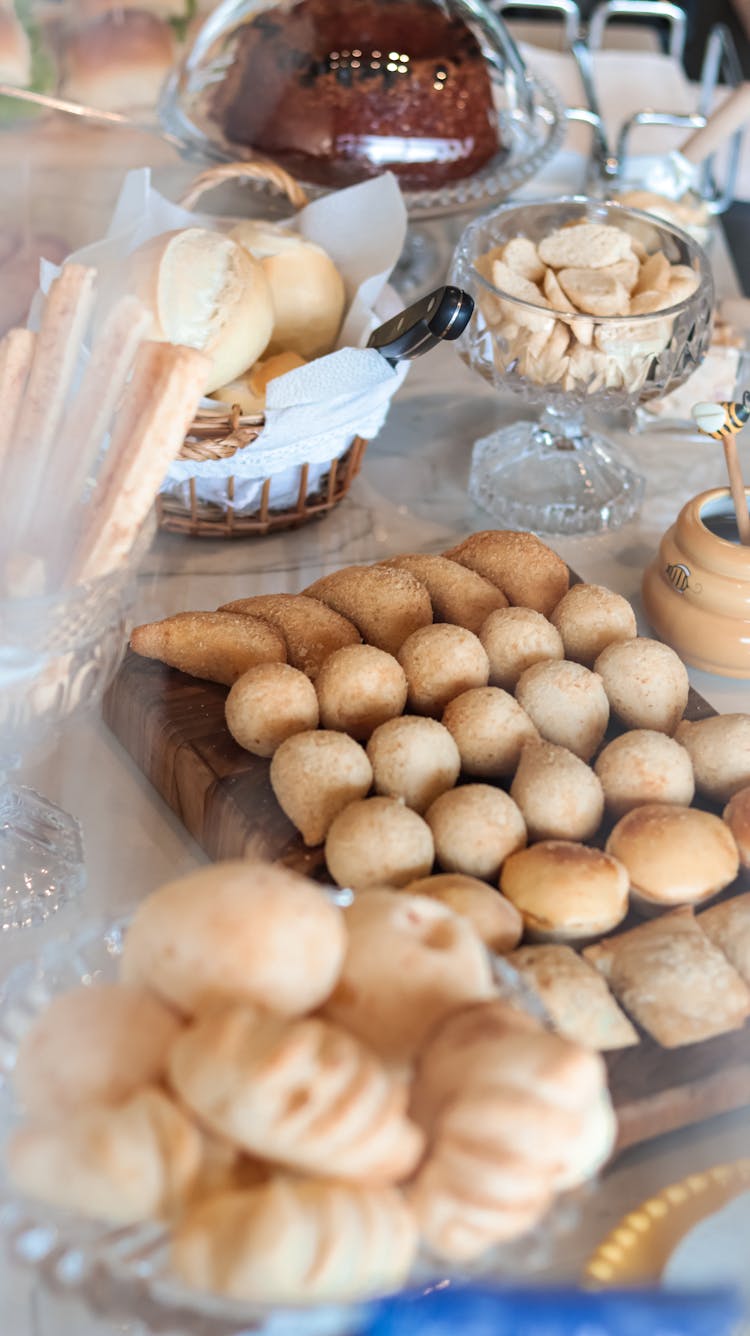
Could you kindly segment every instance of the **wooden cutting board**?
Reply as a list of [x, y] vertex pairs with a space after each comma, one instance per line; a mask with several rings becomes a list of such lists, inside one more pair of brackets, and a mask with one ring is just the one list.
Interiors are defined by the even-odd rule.
[[[129, 652], [105, 701], [104, 712], [109, 727], [204, 850], [213, 859], [257, 856], [278, 860], [312, 876], [324, 874], [322, 850], [306, 850], [298, 834], [277, 805], [269, 781], [269, 763], [242, 750], [230, 736], [224, 722], [225, 688], [191, 678]], [[621, 1148], [750, 1103], [750, 1026], [739, 1032], [678, 1050], [664, 1050], [646, 1037], [639, 1046], [607, 1056], [611, 1087], [619, 1119]], [[712, 706], [692, 691], [685, 717], [696, 720], [715, 713]]]

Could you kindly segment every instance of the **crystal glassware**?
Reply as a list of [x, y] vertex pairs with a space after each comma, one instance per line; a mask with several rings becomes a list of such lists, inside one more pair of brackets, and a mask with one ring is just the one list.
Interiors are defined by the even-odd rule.
[[[703, 360], [710, 341], [714, 291], [709, 263], [703, 251], [687, 233], [644, 213], [584, 197], [506, 205], [470, 224], [464, 231], [453, 258], [451, 281], [474, 295], [477, 313], [456, 347], [468, 365], [501, 391], [512, 391], [528, 403], [543, 405], [539, 420], [515, 422], [474, 443], [469, 488], [473, 500], [501, 524], [552, 534], [587, 534], [618, 527], [638, 513], [645, 485], [614, 445], [588, 425], [588, 413], [634, 412], [636, 404], [660, 398], [684, 382]], [[644, 314], [605, 316], [568, 312], [515, 297], [493, 285], [491, 262], [509, 240], [523, 236], [537, 243], [552, 232], [581, 219], [615, 226], [628, 232], [642, 253], [661, 251], [672, 264], [691, 268], [697, 283], [691, 295], [669, 307]]]

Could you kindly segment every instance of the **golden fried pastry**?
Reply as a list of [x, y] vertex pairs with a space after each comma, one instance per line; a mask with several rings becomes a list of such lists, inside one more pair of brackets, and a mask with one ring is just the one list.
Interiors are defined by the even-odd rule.
[[721, 951], [744, 981], [750, 985], [750, 892], [726, 900], [701, 912], [696, 921], [709, 938]]
[[480, 687], [465, 691], [450, 702], [444, 711], [442, 721], [455, 740], [461, 757], [461, 769], [467, 775], [479, 778], [500, 778], [512, 775], [516, 769], [523, 745], [529, 740], [538, 738], [537, 730], [525, 711], [509, 693], [497, 687]]
[[635, 903], [644, 911], [695, 903], [707, 900], [734, 881], [739, 871], [738, 850], [729, 828], [718, 816], [685, 806], [653, 803], [634, 808], [619, 820], [607, 840], [606, 850], [621, 861], [627, 870]]
[[225, 704], [225, 718], [230, 733], [239, 745], [256, 756], [271, 757], [281, 743], [294, 734], [317, 727], [319, 716], [318, 701], [315, 688], [305, 674], [287, 664], [274, 663], [258, 665], [244, 673], [232, 686]]
[[592, 837], [600, 825], [604, 810], [604, 797], [601, 784], [593, 770], [569, 749], [541, 740], [531, 740], [524, 743], [510, 792], [525, 820], [530, 841], [553, 839], [584, 841]]
[[399, 650], [398, 659], [407, 677], [409, 708], [417, 714], [439, 716], [451, 700], [473, 687], [481, 687], [487, 684], [489, 672], [489, 660], [477, 636], [461, 627], [444, 623], [423, 627], [408, 637]]
[[526, 840], [525, 823], [518, 807], [506, 793], [495, 787], [483, 784], [468, 784], [441, 795], [427, 811], [425, 818], [432, 831], [438, 863], [444, 870], [495, 882], [504, 861], [510, 854], [524, 847]]
[[366, 642], [394, 655], [412, 632], [432, 622], [432, 607], [427, 589], [409, 571], [383, 567], [351, 566], [323, 577], [303, 591], [307, 595], [317, 598], [354, 623]]
[[716, 802], [724, 804], [737, 792], [750, 784], [750, 714], [735, 713], [714, 716], [695, 722], [682, 720], [674, 734], [676, 741], [686, 748], [692, 761], [697, 791]]
[[373, 770], [364, 749], [353, 739], [338, 731], [315, 730], [295, 734], [282, 743], [274, 755], [270, 769], [270, 781], [277, 801], [285, 814], [300, 832], [306, 846], [316, 846], [323, 842], [334, 818], [349, 804], [365, 797], [373, 782]]
[[702, 1041], [742, 1027], [750, 1012], [750, 991], [719, 949], [710, 941], [688, 906], [663, 915], [629, 931], [586, 948], [584, 954], [604, 976], [612, 990], [632, 1017], [664, 1048], [674, 1048]]
[[347, 953], [339, 982], [323, 1011], [327, 1017], [361, 1039], [388, 1064], [398, 1067], [410, 1064], [434, 1025], [459, 1006], [495, 995], [490, 961], [484, 946], [470, 924], [446, 906], [432, 899], [386, 890], [374, 890], [358, 895], [344, 912], [348, 931]]
[[490, 530], [473, 534], [444, 555], [475, 571], [500, 588], [512, 605], [535, 609], [548, 617], [569, 587], [569, 575], [567, 566], [558, 555], [531, 533], [506, 530]]
[[591, 668], [599, 654], [611, 643], [631, 639], [637, 636], [636, 618], [631, 604], [622, 596], [602, 586], [580, 583], [572, 586], [553, 611], [550, 619], [561, 635], [566, 657]]
[[62, 1209], [114, 1223], [125, 1224], [171, 1216], [188, 1197], [201, 1165], [202, 1139], [197, 1128], [169, 1097], [156, 1088], [148, 1087], [138, 1091], [118, 1107], [101, 1106], [70, 1112], [58, 1122], [24, 1126], [11, 1137], [6, 1156], [11, 1179], [20, 1191]]
[[498, 587], [466, 567], [443, 556], [424, 554], [404, 554], [389, 559], [379, 564], [407, 570], [427, 588], [432, 603], [435, 620], [464, 627], [476, 634], [491, 611], [507, 606], [507, 599]]
[[268, 1183], [247, 1191], [223, 1193], [207, 1199], [181, 1219], [172, 1237], [171, 1266], [183, 1282], [192, 1288], [217, 1293], [238, 1301], [279, 1304], [357, 1300], [399, 1289], [406, 1281], [417, 1251], [417, 1226], [400, 1192], [393, 1188], [376, 1188], [319, 1179], [304, 1180], [275, 1174]]
[[545, 840], [510, 856], [504, 864], [500, 876], [500, 890], [521, 912], [526, 933], [530, 940], [544, 942], [569, 942], [588, 939], [613, 929], [624, 919], [628, 908], [628, 873], [613, 853], [564, 840]]
[[360, 890], [383, 885], [398, 887], [430, 872], [434, 859], [434, 845], [430, 828], [423, 818], [395, 798], [375, 797], [351, 803], [336, 816], [330, 825], [325, 844], [325, 856], [330, 875], [339, 886]]
[[520, 948], [509, 955], [509, 963], [515, 967], [542, 1003], [556, 1031], [572, 1041], [600, 1051], [610, 1051], [632, 1046], [639, 1042], [636, 1030], [617, 1004], [602, 977], [591, 964], [569, 946], [548, 944]]
[[443, 873], [413, 881], [403, 889], [407, 894], [432, 898], [446, 905], [456, 913], [468, 919], [481, 939], [491, 951], [501, 954], [511, 951], [521, 939], [523, 928], [521, 916], [513, 905], [495, 889], [477, 878], [455, 873]]
[[371, 763], [376, 793], [383, 796], [397, 798], [418, 813], [423, 813], [439, 795], [454, 786], [459, 776], [461, 762], [457, 746], [449, 731], [434, 719], [416, 717], [410, 715], [388, 721], [377, 728], [367, 744], [367, 754]]
[[185, 1105], [211, 1130], [253, 1155], [315, 1176], [334, 1165], [337, 1177], [375, 1184], [401, 1181], [412, 1171], [422, 1152], [423, 1136], [406, 1115], [409, 1088], [386, 1070], [378, 1059], [352, 1035], [323, 1018], [282, 1018], [243, 1004], [216, 1011], [186, 1029], [170, 1053], [169, 1081]]
[[147, 986], [188, 1016], [228, 1001], [249, 1001], [286, 1015], [301, 1015], [323, 1003], [338, 978], [347, 940], [342, 914], [317, 886], [282, 866], [237, 859], [202, 868], [156, 890], [138, 906], [126, 936], [122, 962], [123, 979]]
[[535, 663], [550, 659], [562, 659], [564, 655], [563, 643], [558, 631], [541, 613], [530, 608], [508, 607], [489, 614], [478, 635], [488, 655], [490, 666], [489, 684], [513, 692], [523, 671]]
[[673, 649], [659, 641], [639, 637], [609, 645], [596, 659], [595, 670], [601, 678], [612, 710], [628, 729], [648, 729], [673, 734], [685, 710], [689, 689], [689, 680], [685, 666]]
[[139, 655], [160, 661], [189, 675], [230, 686], [251, 667], [265, 663], [285, 663], [287, 658], [286, 643], [280, 631], [263, 619], [227, 612], [183, 612], [160, 621], [135, 627], [131, 635], [130, 646]]
[[282, 593], [253, 596], [224, 604], [219, 610], [260, 617], [278, 629], [285, 639], [289, 663], [315, 681], [322, 665], [330, 654], [346, 645], [360, 643], [361, 637], [353, 623], [319, 600], [300, 595]]
[[664, 733], [648, 729], [635, 729], [621, 735], [605, 746], [596, 760], [594, 769], [602, 785], [607, 810], [618, 818], [635, 807], [650, 803], [667, 803], [689, 806], [694, 796], [695, 786], [691, 760], [685, 748]]
[[730, 800], [724, 810], [722, 815], [732, 834], [739, 852], [741, 870], [746, 874], [750, 871], [750, 786], [737, 791]]
[[319, 672], [315, 685], [320, 709], [320, 720], [324, 728], [342, 731], [357, 739], [366, 740], [380, 724], [402, 714], [407, 700], [407, 680], [402, 667], [393, 655], [370, 645], [354, 645], [342, 648], [329, 656]]
[[551, 660], [533, 665], [522, 673], [516, 688], [516, 699], [530, 717], [542, 738], [566, 748], [585, 761], [589, 761], [603, 739], [609, 719], [609, 702], [600, 677], [581, 665], [572, 662]]
[[167, 1051], [182, 1028], [180, 1019], [159, 998], [143, 989], [103, 983], [95, 987], [82, 986], [55, 997], [23, 1037], [18, 1050], [13, 1077], [15, 1088], [29, 1115], [42, 1118], [71, 1113], [90, 1105], [115, 1105], [123, 1102], [142, 1086], [158, 1082], [164, 1073]]

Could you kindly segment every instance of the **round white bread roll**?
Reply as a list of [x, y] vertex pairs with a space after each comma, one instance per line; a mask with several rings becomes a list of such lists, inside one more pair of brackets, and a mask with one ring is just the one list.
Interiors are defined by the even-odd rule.
[[[165, 80], [173, 66], [177, 52], [177, 44], [173, 27], [142, 4], [138, 7], [128, 5], [124, 8], [110, 4], [105, 12], [68, 32], [64, 48], [62, 96], [105, 111], [134, 112], [145, 110], [152, 112], [158, 101]], [[71, 19], [79, 7], [78, 2], [71, 11]]]
[[545, 840], [512, 855], [504, 863], [500, 877], [500, 890], [521, 913], [529, 940], [544, 942], [573, 942], [599, 936], [614, 929], [626, 915], [628, 906], [628, 873], [613, 851], [608, 852], [573, 842], [561, 840]]
[[698, 809], [682, 806], [653, 803], [632, 809], [616, 824], [607, 841], [606, 850], [626, 866], [634, 902], [646, 915], [661, 909], [699, 903], [707, 900], [734, 881], [739, 872], [739, 853], [731, 831], [721, 818]]
[[270, 286], [262, 267], [243, 247], [226, 235], [197, 227], [170, 232], [151, 239], [133, 253], [126, 268], [126, 284], [154, 316], [150, 338], [196, 348], [211, 358], [212, 368], [204, 393], [209, 393], [237, 379], [266, 349], [273, 329], [274, 309]]
[[271, 290], [275, 322], [268, 352], [292, 351], [309, 360], [330, 352], [334, 346], [344, 311], [346, 295], [343, 280], [337, 268], [323, 248], [287, 228], [276, 228], [271, 224], [247, 220], [235, 226], [230, 235], [255, 258], [260, 260]]

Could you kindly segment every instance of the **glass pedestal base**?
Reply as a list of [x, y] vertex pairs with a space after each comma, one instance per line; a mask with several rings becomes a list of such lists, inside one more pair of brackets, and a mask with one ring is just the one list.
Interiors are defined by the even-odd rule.
[[0, 931], [5, 932], [34, 925], [47, 919], [83, 890], [85, 882], [83, 846], [80, 826], [73, 817], [31, 789], [6, 783], [0, 786]]

